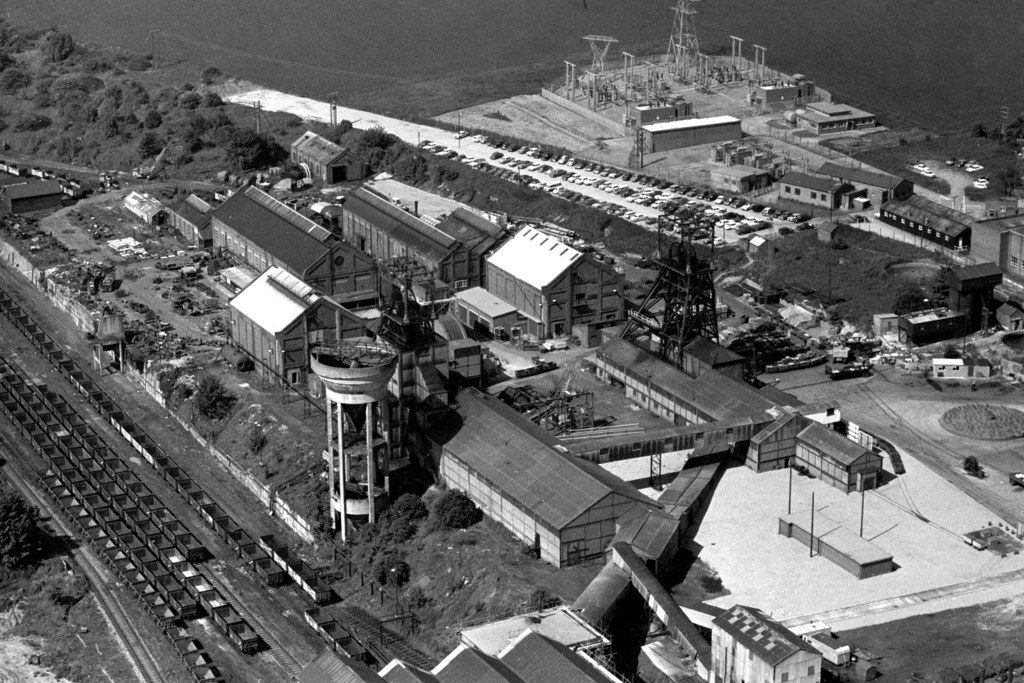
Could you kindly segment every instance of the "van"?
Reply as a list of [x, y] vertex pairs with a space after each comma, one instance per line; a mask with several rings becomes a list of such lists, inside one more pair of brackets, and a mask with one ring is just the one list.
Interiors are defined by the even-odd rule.
[[542, 343], [541, 349], [546, 352], [561, 350], [568, 350], [568, 342], [563, 339], [561, 340], [549, 340]]

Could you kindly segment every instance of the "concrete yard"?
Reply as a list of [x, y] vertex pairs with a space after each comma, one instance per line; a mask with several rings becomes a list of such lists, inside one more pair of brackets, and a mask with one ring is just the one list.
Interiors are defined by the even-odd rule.
[[[806, 545], [778, 534], [778, 517], [786, 512], [789, 472], [784, 470], [759, 474], [740, 466], [725, 471], [694, 541], [701, 559], [717, 571], [730, 595], [710, 601], [723, 608], [736, 603], [754, 605], [791, 624], [821, 619], [835, 628], [850, 628], [902, 618], [922, 604], [930, 612], [996, 599], [1007, 591], [1020, 591], [1024, 583], [1024, 554], [1003, 558], [973, 549], [962, 541], [960, 535], [998, 521], [991, 513], [913, 458], [905, 455], [907, 474], [866, 495], [864, 537], [894, 557], [896, 572], [860, 581], [823, 557], [810, 558]], [[793, 512], [809, 510], [812, 491], [817, 509], [857, 533], [861, 498], [858, 494], [845, 495], [815, 479], [793, 475]]]

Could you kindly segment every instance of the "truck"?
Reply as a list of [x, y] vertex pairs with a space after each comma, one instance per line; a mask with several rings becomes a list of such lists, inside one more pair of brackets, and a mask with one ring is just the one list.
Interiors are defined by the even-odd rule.
[[1024, 472], [1015, 472], [1009, 474], [1009, 482], [1011, 485], [1018, 486], [1024, 488]]

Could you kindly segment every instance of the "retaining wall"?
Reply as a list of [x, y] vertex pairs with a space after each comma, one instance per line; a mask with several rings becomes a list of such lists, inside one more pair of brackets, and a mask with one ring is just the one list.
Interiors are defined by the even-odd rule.
[[623, 128], [608, 118], [604, 116], [553, 92], [543, 87], [540, 94], [542, 98], [564, 108], [606, 128], [612, 134], [617, 137], [624, 136]]

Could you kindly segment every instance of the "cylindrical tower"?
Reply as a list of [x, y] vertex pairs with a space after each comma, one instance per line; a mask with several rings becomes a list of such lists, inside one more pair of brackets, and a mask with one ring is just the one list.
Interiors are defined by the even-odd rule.
[[311, 369], [324, 384], [327, 409], [327, 427], [328, 445], [324, 456], [329, 461], [330, 491], [330, 504], [334, 529], [339, 530], [343, 541], [347, 540], [348, 520], [375, 522], [379, 504], [390, 494], [390, 417], [388, 386], [398, 364], [398, 352], [386, 342], [360, 337], [314, 348], [311, 354]]

